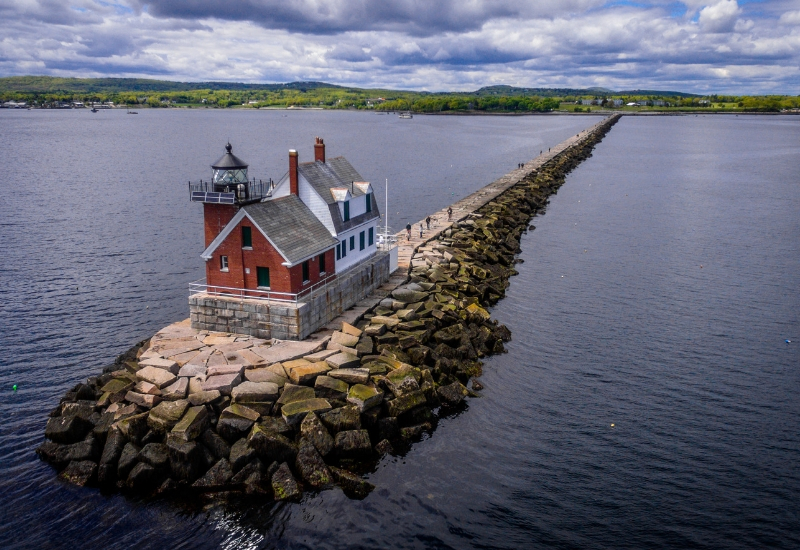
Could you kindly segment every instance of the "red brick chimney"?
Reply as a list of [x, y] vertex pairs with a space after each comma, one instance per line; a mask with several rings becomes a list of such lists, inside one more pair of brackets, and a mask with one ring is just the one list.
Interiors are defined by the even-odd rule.
[[295, 150], [289, 150], [289, 169], [290, 189], [290, 193], [299, 196], [298, 177], [298, 152]]
[[315, 153], [315, 161], [325, 163], [325, 149], [324, 140], [316, 136], [315, 141], [314, 149]]

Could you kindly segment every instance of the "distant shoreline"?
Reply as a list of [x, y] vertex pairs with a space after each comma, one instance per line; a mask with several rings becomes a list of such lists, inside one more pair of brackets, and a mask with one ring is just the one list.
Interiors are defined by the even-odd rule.
[[[756, 111], [688, 110], [652, 111], [604, 110], [599, 109], [590, 111], [576, 111], [557, 110], [544, 112], [528, 111], [523, 112], [503, 111], [481, 111], [475, 110], [469, 111], [411, 112], [414, 116], [500, 116], [509, 117], [532, 116], [610, 116], [616, 114], [620, 114], [624, 116], [655, 116], [742, 115], [776, 116], [783, 115], [800, 115], [800, 110], [788, 111]], [[295, 106], [283, 107], [274, 106], [255, 108], [188, 106], [152, 107], [144, 105], [137, 105], [132, 108], [144, 111], [176, 110], [205, 110], [254, 111], [327, 111], [350, 112], [371, 112], [375, 114], [397, 116], [400, 111], [385, 111], [358, 109], [329, 109], [322, 107], [299, 107]], [[75, 110], [90, 110], [86, 107], [68, 108], [53, 108], [33, 106], [18, 108], [4, 108], [0, 110], [39, 110], [52, 111]], [[98, 111], [116, 111], [132, 109], [127, 106], [116, 106], [112, 107], [103, 107]]]

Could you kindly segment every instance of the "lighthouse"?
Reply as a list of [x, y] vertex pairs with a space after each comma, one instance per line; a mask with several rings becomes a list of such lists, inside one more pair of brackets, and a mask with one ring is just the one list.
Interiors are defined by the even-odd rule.
[[230, 143], [226, 144], [224, 153], [212, 166], [211, 180], [189, 183], [191, 201], [203, 204], [205, 280], [191, 283], [190, 311], [193, 328], [248, 334], [264, 338], [302, 339], [363, 298], [388, 279], [391, 262], [386, 251], [378, 252], [375, 237], [379, 214], [370, 183], [365, 181], [344, 157], [326, 158], [324, 140], [317, 138], [314, 144], [314, 161], [300, 163], [297, 150], [288, 151], [288, 172], [276, 182], [257, 180], [248, 175], [248, 163], [236, 156]]

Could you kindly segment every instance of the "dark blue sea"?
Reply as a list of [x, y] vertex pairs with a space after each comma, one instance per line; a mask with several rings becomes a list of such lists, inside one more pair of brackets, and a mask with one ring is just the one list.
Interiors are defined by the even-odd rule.
[[227, 506], [146, 501], [65, 485], [33, 452], [43, 439], [47, 415], [64, 392], [164, 325], [188, 317], [187, 283], [203, 276], [201, 210], [189, 202], [186, 181], [207, 178], [227, 139], [250, 166], [251, 177], [279, 179], [287, 170], [287, 149], [298, 148], [301, 162], [313, 158], [313, 137], [324, 137], [329, 157], [343, 155], [375, 186], [380, 205], [389, 179], [389, 225], [398, 229], [468, 194], [600, 119], [593, 116], [463, 117], [417, 116], [410, 121], [367, 112], [144, 110], [132, 117], [121, 111], [0, 111], [0, 143], [5, 165], [0, 192], [0, 547], [14, 548], [800, 548], [800, 116], [624, 117], [573, 173], [522, 241], [520, 272], [491, 314], [513, 331], [508, 353], [485, 360], [482, 392], [460, 412], [440, 419], [437, 430], [402, 456], [385, 458], [368, 478], [377, 488], [365, 501], [351, 501], [337, 489], [304, 496], [300, 503]]

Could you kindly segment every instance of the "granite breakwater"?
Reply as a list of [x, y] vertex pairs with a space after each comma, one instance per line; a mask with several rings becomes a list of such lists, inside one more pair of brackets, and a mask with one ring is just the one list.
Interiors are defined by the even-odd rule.
[[612, 117], [513, 186], [462, 218], [417, 249], [411, 259], [408, 282], [393, 291], [353, 324], [344, 324], [329, 339], [299, 354], [272, 361], [275, 343], [237, 335], [197, 331], [180, 322], [132, 348], [96, 376], [72, 388], [50, 414], [38, 455], [56, 468], [63, 479], [76, 484], [146, 494], [235, 498], [245, 494], [280, 500], [298, 499], [304, 490], [320, 490], [337, 485], [354, 498], [364, 498], [374, 487], [361, 477], [383, 454], [401, 452], [424, 434], [434, 431], [439, 414], [463, 406], [464, 398], [480, 393], [481, 357], [502, 352], [512, 333], [492, 319], [487, 309], [503, 297], [514, 273], [522, 234], [534, 228], [529, 221], [545, 209], [548, 199], [564, 183], [566, 174], [591, 155], [592, 148], [619, 118]]

